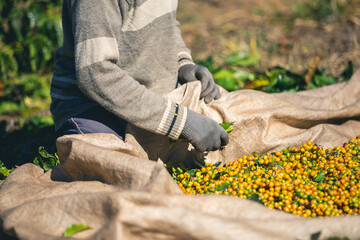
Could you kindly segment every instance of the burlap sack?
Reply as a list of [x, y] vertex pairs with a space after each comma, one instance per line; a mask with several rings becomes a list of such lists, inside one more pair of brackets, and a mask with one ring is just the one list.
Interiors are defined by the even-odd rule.
[[[124, 143], [112, 135], [104, 134], [74, 135], [58, 138], [57, 144], [61, 165], [45, 173], [33, 164], [26, 164], [16, 169], [0, 186], [0, 224], [3, 231], [9, 235], [22, 239], [62, 239], [62, 235], [66, 228], [72, 224], [87, 224], [91, 229], [73, 235], [72, 239], [326, 239], [333, 236], [360, 239], [360, 216], [332, 217], [307, 219], [267, 208], [255, 202], [228, 196], [207, 195], [203, 196], [191, 196], [183, 194], [162, 164], [173, 159], [190, 163], [193, 156], [198, 154], [187, 143], [179, 140], [171, 146], [167, 138], [148, 133], [130, 126]], [[309, 139], [325, 147], [340, 145], [360, 133], [360, 70], [350, 81], [314, 90], [295, 93], [268, 94], [250, 90], [245, 90], [228, 93], [222, 89], [222, 98], [207, 105], [202, 101], [198, 101], [200, 90], [199, 82], [185, 85], [169, 94], [170, 98], [219, 122], [235, 120], [234, 129], [230, 134], [230, 143], [224, 150], [202, 155], [209, 161], [214, 162], [219, 161], [228, 162], [255, 151], [261, 154], [291, 146], [299, 146]]]

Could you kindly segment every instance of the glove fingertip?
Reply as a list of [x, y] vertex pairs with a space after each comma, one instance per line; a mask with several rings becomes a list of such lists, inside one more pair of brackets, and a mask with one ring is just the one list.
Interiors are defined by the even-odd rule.
[[218, 150], [221, 146], [221, 140], [219, 140], [214, 144], [213, 149], [214, 150]]
[[214, 99], [217, 100], [221, 97], [220, 91], [218, 87], [216, 85], [216, 91], [217, 91], [216, 95]]
[[229, 142], [229, 137], [226, 131], [224, 129], [224, 132], [222, 132], [221, 137], [221, 146], [224, 146], [228, 144]]
[[210, 103], [212, 99], [210, 98], [204, 98], [204, 100], [206, 104]]

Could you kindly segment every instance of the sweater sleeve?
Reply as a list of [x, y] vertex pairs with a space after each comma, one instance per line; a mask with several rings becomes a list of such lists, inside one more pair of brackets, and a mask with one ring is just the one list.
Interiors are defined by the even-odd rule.
[[68, 0], [69, 4], [72, 21], [72, 28], [74, 39], [74, 52], [77, 83], [79, 88], [85, 95], [99, 104], [103, 107], [117, 116], [138, 127], [152, 132], [167, 136], [173, 139], [177, 139], [182, 131], [185, 124], [187, 111], [186, 108], [150, 91], [118, 66], [119, 54], [117, 37], [120, 33], [123, 19], [118, 0]]
[[187, 64], [194, 64], [193, 61], [191, 54], [191, 52], [186, 46], [183, 40], [180, 28], [180, 24], [179, 21], [175, 20], [176, 41], [177, 46], [177, 50], [178, 54], [177, 53], [178, 61], [179, 65], [178, 66], [179, 68]]

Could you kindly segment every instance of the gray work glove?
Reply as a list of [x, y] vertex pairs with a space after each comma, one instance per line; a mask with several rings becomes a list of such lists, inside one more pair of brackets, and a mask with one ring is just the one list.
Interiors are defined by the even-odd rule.
[[220, 96], [220, 91], [213, 78], [212, 75], [207, 68], [202, 66], [190, 64], [188, 64], [181, 67], [180, 68], [178, 72], [178, 81], [182, 84], [189, 82], [196, 81], [198, 80], [201, 81], [201, 92], [200, 99], [204, 98], [205, 103], [210, 103], [213, 99], [217, 100]]
[[213, 151], [218, 150], [222, 146], [228, 145], [229, 138], [227, 133], [218, 123], [211, 119], [201, 114], [195, 112], [188, 109], [187, 112], [187, 117], [185, 125], [181, 135], [193, 145], [195, 149], [201, 152], [208, 151]]

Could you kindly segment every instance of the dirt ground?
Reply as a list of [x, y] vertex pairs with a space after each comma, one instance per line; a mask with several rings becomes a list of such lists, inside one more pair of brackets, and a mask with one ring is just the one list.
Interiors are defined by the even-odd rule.
[[[346, 9], [340, 14], [329, 15], [324, 19], [318, 20], [316, 13], [304, 13], [303, 16], [296, 15], [295, 6], [303, 5], [310, 0], [228, 0], [224, 1], [216, 0], [179, 0], [178, 17], [185, 42], [192, 51], [193, 56], [197, 61], [212, 55], [220, 62], [228, 54], [235, 51], [248, 51], [255, 52], [261, 56], [261, 61], [258, 68], [263, 69], [274, 66], [279, 65], [295, 72], [301, 72], [306, 70], [308, 66], [317, 56], [321, 57], [319, 68], [325, 68], [330, 73], [336, 76], [345, 69], [349, 61], [353, 61], [355, 69], [360, 67], [360, 0], [351, 0]], [[337, 1], [335, 0], [328, 0], [329, 4]], [[318, 2], [323, 0], [312, 0]], [[336, 6], [332, 8], [336, 10]]]

